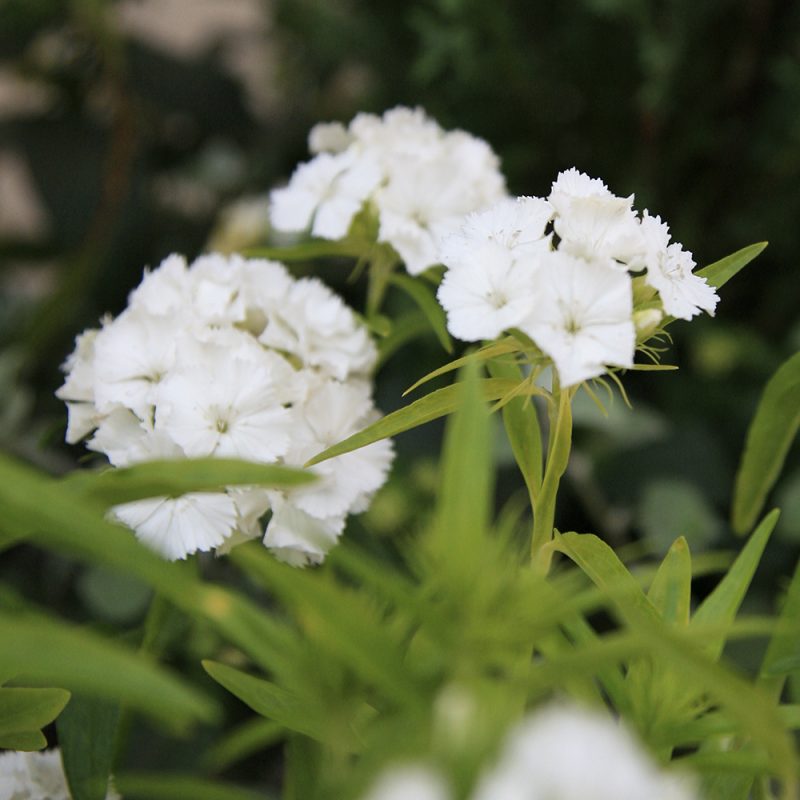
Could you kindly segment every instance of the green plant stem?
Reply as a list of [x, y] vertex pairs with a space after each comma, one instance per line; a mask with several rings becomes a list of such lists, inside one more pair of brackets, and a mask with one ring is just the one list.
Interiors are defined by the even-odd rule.
[[556, 500], [560, 480], [566, 469], [571, 448], [572, 423], [571, 402], [573, 390], [563, 390], [555, 385], [552, 399], [554, 415], [551, 412], [551, 425], [545, 471], [543, 480], [533, 508], [534, 519], [531, 546], [531, 561], [534, 567], [546, 573], [549, 568], [551, 553], [545, 546], [552, 540], [555, 514]]

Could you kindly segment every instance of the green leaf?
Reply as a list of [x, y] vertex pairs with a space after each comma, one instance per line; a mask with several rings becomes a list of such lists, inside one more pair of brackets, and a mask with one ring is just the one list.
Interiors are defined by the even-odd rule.
[[461, 371], [461, 380], [454, 385], [459, 389], [456, 413], [448, 420], [443, 447], [440, 485], [435, 513], [435, 523], [427, 540], [441, 568], [448, 572], [455, 571], [461, 580], [474, 581], [475, 572], [485, 557], [483, 544], [489, 524], [493, 491], [493, 470], [488, 409], [481, 395], [480, 383], [477, 377], [477, 365], [469, 364]]
[[204, 659], [202, 663], [207, 673], [218, 683], [259, 714], [277, 723], [283, 727], [323, 742], [331, 740], [331, 731], [326, 722], [325, 711], [310, 699], [301, 697], [274, 683], [248, 674], [224, 664]]
[[47, 740], [41, 731], [28, 731], [26, 732], [5, 734], [0, 736], [0, 748], [11, 750], [27, 751], [28, 752], [41, 750], [47, 748]]
[[720, 288], [732, 278], [751, 261], [759, 255], [767, 246], [768, 242], [760, 242], [745, 247], [699, 270], [694, 274], [706, 279], [709, 284], [716, 288]]
[[[70, 698], [70, 692], [56, 688], [0, 688], [0, 736], [37, 731], [54, 720], [65, 707]], [[3, 640], [9, 643], [6, 648], [13, 649], [13, 637]]]
[[283, 466], [258, 464], [234, 459], [205, 458], [201, 459], [161, 460], [148, 462], [125, 468], [106, 469], [100, 472], [77, 471], [62, 479], [62, 483], [68, 490], [84, 497], [110, 505], [159, 496], [176, 497], [189, 492], [218, 491], [232, 485], [258, 485], [274, 487], [289, 487], [311, 482], [317, 479], [312, 474]]
[[0, 518], [7, 529], [35, 536], [49, 545], [89, 560], [140, 578], [189, 615], [206, 619], [233, 643], [239, 646], [261, 665], [270, 668], [285, 658], [291, 662], [291, 635], [248, 599], [220, 586], [208, 586], [200, 582], [187, 564], [170, 563], [140, 544], [131, 532], [104, 519], [104, 506], [70, 490], [60, 481], [52, 480], [0, 453]]
[[767, 383], [748, 431], [745, 447], [735, 481], [732, 521], [734, 530], [741, 535], [751, 528], [762, 508], [768, 494], [778, 477], [787, 454], [800, 426], [800, 352], [786, 361]]
[[648, 597], [658, 611], [665, 622], [681, 626], [689, 625], [691, 601], [691, 585], [692, 573], [689, 547], [684, 537], [679, 537], [674, 543], [660, 565], [648, 592]]
[[[451, 413], [458, 407], [460, 388], [455, 384], [437, 390], [414, 402], [386, 416], [359, 432], [318, 454], [308, 461], [306, 467], [365, 446], [373, 442], [396, 435]], [[490, 400], [498, 400], [516, 386], [506, 379], [480, 379], [478, 383], [485, 399]]]
[[[502, 410], [504, 426], [516, 460], [525, 481], [532, 502], [536, 499], [543, 480], [543, 453], [538, 414], [530, 397], [518, 396], [504, 404]], [[489, 374], [495, 378], [504, 378], [512, 381], [523, 382], [523, 376], [519, 366], [513, 363], [493, 358], [488, 364]]]
[[217, 706], [202, 693], [170, 674], [163, 668], [153, 664], [119, 645], [108, 642], [89, 631], [51, 620], [0, 612], [0, 641], [13, 642], [13, 647], [0, 648], [0, 669], [11, 669], [24, 676], [26, 681], [56, 683], [72, 691], [115, 700], [122, 700], [160, 720], [175, 729], [183, 729], [190, 723], [202, 720], [213, 721], [217, 716]]
[[660, 621], [659, 612], [644, 593], [638, 583], [610, 546], [593, 534], [564, 533], [556, 536], [551, 546], [555, 550], [563, 553], [576, 563], [591, 580], [613, 600], [620, 616], [624, 619], [642, 618]]
[[799, 562], [787, 591], [778, 621], [778, 626], [770, 641], [763, 659], [759, 677], [762, 684], [777, 701], [780, 697], [786, 674], [800, 670], [800, 630], [797, 625], [800, 618], [800, 562]]
[[704, 645], [705, 650], [713, 660], [717, 660], [721, 655], [726, 639], [724, 628], [732, 623], [743, 600], [770, 536], [778, 520], [779, 512], [774, 509], [761, 523], [753, 533], [745, 546], [721, 581], [700, 605], [691, 620], [690, 626], [722, 626], [723, 630], [719, 633], [710, 635]]
[[281, 800], [310, 800], [318, 796], [318, 790], [320, 779], [320, 765], [322, 758], [321, 748], [318, 743], [305, 737], [294, 735], [287, 742], [285, 759], [286, 767], [286, 777]]
[[426, 317], [437, 337], [447, 353], [453, 353], [453, 344], [447, 329], [445, 313], [442, 307], [437, 300], [432, 290], [421, 281], [410, 276], [395, 273], [389, 278], [390, 283], [405, 291], [417, 305]]
[[136, 773], [130, 772], [116, 775], [114, 781], [116, 789], [127, 800], [207, 800], [269, 800], [262, 791], [249, 790], [238, 786], [210, 779], [206, 777], [199, 778], [193, 775], [162, 773]]
[[91, 697], [78, 695], [73, 697], [65, 711], [57, 721], [58, 738], [63, 765], [69, 786], [72, 800], [105, 800], [115, 747], [120, 708], [118, 703]]
[[455, 359], [425, 375], [403, 392], [404, 396], [409, 394], [417, 388], [435, 378], [459, 369], [471, 363], [481, 363], [501, 356], [519, 352], [520, 348], [519, 342], [513, 337], [509, 336], [499, 341], [490, 343], [473, 352], [469, 353], [461, 358]]
[[286, 733], [285, 727], [271, 720], [258, 717], [249, 720], [217, 740], [205, 754], [202, 760], [204, 766], [210, 771], [214, 773], [222, 772], [239, 761], [255, 753], [266, 749], [284, 737]]
[[329, 654], [333, 663], [341, 663], [371, 685], [379, 688], [396, 702], [412, 706], [420, 700], [417, 686], [403, 661], [403, 650], [386, 626], [385, 621], [368, 597], [336, 583], [324, 572], [302, 572], [279, 562], [262, 547], [244, 544], [234, 549], [230, 555], [231, 560], [246, 571], [262, 580], [267, 587], [298, 615], [302, 622], [307, 637], [317, 648]]
[[281, 246], [249, 248], [245, 251], [247, 256], [253, 258], [265, 258], [285, 262], [310, 260], [318, 258], [337, 257], [347, 257], [358, 258], [366, 254], [365, 243], [347, 240], [337, 241], [322, 239], [313, 239], [308, 241], [288, 246]]

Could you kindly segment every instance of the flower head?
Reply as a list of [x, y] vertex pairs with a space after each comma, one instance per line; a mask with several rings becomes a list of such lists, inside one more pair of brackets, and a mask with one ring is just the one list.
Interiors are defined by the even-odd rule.
[[334, 123], [315, 127], [310, 134], [310, 149], [318, 155], [296, 169], [287, 187], [272, 191], [271, 223], [277, 230], [302, 231], [309, 229], [312, 235], [333, 240], [344, 238], [355, 215], [369, 203], [379, 219], [378, 241], [390, 244], [405, 263], [410, 274], [417, 274], [438, 262], [438, 240], [456, 229], [459, 218], [505, 196], [504, 180], [498, 169], [498, 158], [484, 141], [460, 131], [445, 132], [420, 109], [397, 107], [381, 116], [358, 114], [347, 128]]
[[[91, 435], [87, 446], [106, 455], [113, 466], [125, 466], [153, 458], [230, 457], [262, 463], [296, 466], [376, 417], [368, 377], [377, 353], [366, 331], [340, 299], [316, 279], [294, 280], [278, 263], [209, 254], [188, 265], [181, 256], [170, 256], [130, 294], [128, 308], [115, 319], [106, 318], [101, 330], [82, 333], [64, 367], [68, 377], [56, 394], [69, 403], [69, 442]], [[392, 458], [391, 444], [383, 442], [316, 467], [320, 480], [310, 486], [285, 491], [237, 488], [125, 503], [112, 509], [113, 517], [134, 529], [141, 540], [171, 560], [199, 551], [224, 550], [244, 539], [265, 536], [264, 543], [295, 564], [321, 560], [342, 532], [348, 514], [364, 510], [375, 491], [384, 483]]]
[[[704, 279], [692, 273], [694, 260], [678, 243], [669, 244], [668, 228], [658, 217], [638, 216], [633, 207], [633, 197], [615, 197], [604, 183], [573, 168], [559, 174], [547, 199], [528, 197], [501, 200], [485, 210], [465, 216], [458, 231], [441, 241], [440, 259], [447, 268], [437, 295], [446, 312], [449, 332], [466, 342], [492, 339], [511, 329], [521, 329], [554, 364], [562, 387], [568, 387], [603, 374], [610, 367], [632, 368], [638, 331], [653, 335], [663, 315], [658, 307], [634, 308], [633, 278], [656, 289], [664, 314], [688, 319], [702, 309], [712, 314], [718, 297]], [[647, 270], [643, 278], [630, 274]]]

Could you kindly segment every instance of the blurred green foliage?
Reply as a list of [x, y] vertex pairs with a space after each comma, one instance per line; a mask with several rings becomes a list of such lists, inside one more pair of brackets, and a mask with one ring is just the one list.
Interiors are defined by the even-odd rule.
[[[66, 413], [52, 395], [60, 380], [58, 369], [76, 334], [107, 312], [119, 313], [143, 269], [176, 250], [193, 257], [205, 247], [223, 207], [243, 194], [264, 194], [306, 157], [306, 133], [318, 120], [348, 120], [360, 110], [379, 112], [399, 103], [423, 106], [446, 127], [460, 127], [487, 139], [500, 155], [513, 193], [545, 194], [557, 171], [573, 165], [603, 179], [618, 194], [637, 192], [637, 204], [669, 220], [673, 234], [704, 265], [754, 240], [771, 243], [755, 263], [724, 288], [717, 319], [673, 325], [674, 348], [665, 360], [680, 366], [678, 374], [630, 374], [625, 379], [635, 410], [615, 400], [606, 419], [593, 405], [575, 409], [575, 447], [560, 499], [556, 525], [563, 530], [593, 530], [616, 545], [641, 542], [656, 551], [684, 533], [694, 554], [708, 546], [740, 546], [727, 529], [734, 476], [750, 420], [767, 379], [800, 345], [796, 263], [800, 234], [800, 5], [790, 0], [578, 0], [574, 2], [441, 0], [251, 0], [267, 17], [255, 83], [269, 87], [270, 103], [258, 107], [240, 75], [231, 69], [221, 28], [193, 52], [179, 51], [120, 24], [123, 2], [96, 0], [0, 0], [0, 80], [22, 81], [23, 102], [0, 107], [0, 156], [11, 154], [22, 164], [46, 222], [31, 233], [0, 224], [0, 446], [59, 474], [74, 465], [83, 452], [61, 445]], [[93, 567], [21, 545], [5, 551], [0, 575], [35, 604], [56, 607], [67, 620], [99, 620], [126, 636], [142, 621], [142, 585], [125, 586]], [[350, 535], [373, 553], [394, 555], [394, 539], [402, 542], [427, 524], [436, 490], [431, 463], [438, 452], [442, 426], [433, 423], [399, 438], [396, 475], [367, 516], [350, 524]], [[800, 547], [798, 445], [794, 443], [773, 499], [787, 506], [748, 597], [755, 608], [771, 608]], [[391, 354], [378, 375], [378, 402], [387, 413], [403, 405], [400, 393], [446, 357], [431, 335]], [[167, 656], [179, 667], [220, 650], [220, 638], [207, 626], [174, 613]], [[362, 308], [365, 287], [347, 282], [349, 269], [327, 262], [317, 273]], [[525, 489], [510, 458], [497, 474], [499, 502]], [[134, 728], [131, 747], [154, 761], [162, 741]], [[253, 589], [222, 562], [202, 565], [210, 578]], [[166, 750], [179, 768], [192, 763], [193, 749], [170, 742]], [[406, 297], [393, 295], [387, 313], [398, 314], [417, 307]], [[666, 508], [670, 512], [663, 528], [653, 521]], [[250, 762], [259, 774], [273, 766]]]

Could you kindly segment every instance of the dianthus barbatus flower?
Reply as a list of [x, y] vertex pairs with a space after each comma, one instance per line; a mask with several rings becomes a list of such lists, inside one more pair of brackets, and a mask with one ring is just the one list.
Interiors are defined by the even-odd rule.
[[[38, 752], [16, 752], [12, 751], [0, 753], [0, 800], [71, 800], [71, 795], [67, 785], [59, 750], [53, 750]], [[105, 800], [120, 800], [120, 796], [113, 788], [109, 787]]]
[[624, 798], [646, 798], [650, 800], [693, 800], [696, 796], [691, 783], [683, 777], [662, 772], [628, 731], [611, 719], [574, 707], [551, 707], [530, 715], [510, 735], [495, 767], [485, 774], [471, 800], [620, 800]]
[[[368, 376], [376, 361], [376, 350], [367, 333], [349, 308], [321, 282], [311, 279], [294, 280], [280, 263], [211, 254], [199, 257], [190, 267], [181, 256], [170, 256], [131, 293], [128, 308], [115, 318], [106, 318], [101, 329], [82, 333], [64, 367], [68, 377], [56, 394], [67, 402], [70, 419], [66, 439], [73, 443], [89, 435], [88, 448], [105, 454], [114, 466], [125, 466], [154, 458], [229, 457], [269, 464], [302, 465], [307, 459], [376, 418]], [[391, 443], [381, 442], [314, 467], [321, 479], [311, 486], [281, 492], [243, 487], [126, 503], [112, 509], [113, 516], [135, 530], [140, 539], [169, 559], [183, 558], [194, 551], [225, 550], [241, 540], [259, 536], [281, 557], [298, 564], [321, 560], [343, 530], [347, 514], [364, 510], [375, 491], [384, 483], [392, 460]]]
[[378, 241], [391, 244], [411, 274], [417, 274], [438, 262], [438, 240], [454, 230], [463, 215], [485, 207], [505, 196], [505, 182], [499, 170], [499, 161], [487, 143], [462, 131], [445, 132], [421, 110], [398, 107], [380, 116], [358, 114], [346, 129], [338, 124], [320, 124], [311, 131], [308, 144], [317, 157], [297, 168], [287, 187], [272, 191], [271, 221], [274, 228], [285, 231], [309, 231], [315, 236], [330, 239], [344, 238], [355, 215], [369, 202], [377, 215], [379, 224]]
[[[613, 195], [603, 182], [571, 168], [558, 176], [547, 199], [528, 197], [501, 200], [487, 209], [464, 217], [459, 231], [442, 240], [439, 259], [447, 268], [437, 295], [446, 313], [450, 333], [466, 342], [492, 339], [515, 327], [526, 333], [553, 363], [565, 388], [603, 374], [607, 367], [632, 367], [638, 332], [634, 321], [644, 313], [657, 325], [663, 314], [688, 319], [703, 310], [713, 314], [719, 297], [704, 279], [692, 273], [694, 260], [678, 243], [671, 244], [667, 226], [657, 217], [639, 217], [633, 208], [633, 196], [624, 198]], [[633, 302], [633, 277], [656, 290], [660, 307], [635, 308]]]

